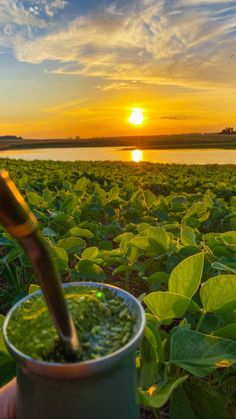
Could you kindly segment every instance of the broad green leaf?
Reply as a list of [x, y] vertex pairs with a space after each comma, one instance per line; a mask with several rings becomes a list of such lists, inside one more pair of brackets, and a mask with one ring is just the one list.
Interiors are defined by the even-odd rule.
[[108, 201], [112, 201], [118, 199], [119, 197], [119, 188], [117, 184], [115, 185], [111, 188], [111, 189], [108, 194]]
[[200, 284], [202, 275], [204, 260], [204, 256], [201, 252], [200, 254], [193, 255], [185, 259], [176, 266], [171, 273], [169, 280], [168, 287], [169, 291], [173, 293], [179, 294], [190, 298], [194, 295], [198, 288]]
[[54, 230], [48, 227], [44, 227], [46, 228], [43, 228], [42, 233], [44, 236], [52, 238], [54, 237], [58, 237], [58, 233]]
[[0, 373], [1, 371], [0, 378], [0, 387], [2, 386], [12, 379], [16, 374], [16, 364], [14, 360], [10, 355], [11, 354], [5, 353], [0, 351]]
[[145, 251], [147, 248], [149, 243], [147, 237], [143, 236], [137, 236], [130, 240], [130, 245], [137, 248], [137, 249]]
[[142, 232], [145, 231], [151, 227], [151, 225], [147, 223], [142, 223], [138, 225], [137, 226], [137, 230], [138, 232]]
[[1, 329], [5, 320], [5, 316], [1, 314], [0, 315], [0, 329]]
[[[226, 398], [223, 397], [221, 393], [217, 393], [213, 388], [213, 387], [202, 381], [200, 384], [192, 382], [185, 383], [183, 387], [186, 394], [191, 405], [191, 407], [195, 414], [196, 419], [229, 419], [229, 415], [227, 411], [227, 403]], [[171, 417], [171, 419], [179, 419], [177, 418]]]
[[16, 245], [10, 249], [5, 256], [2, 257], [1, 260], [3, 262], [6, 264], [8, 264], [12, 262], [20, 256], [24, 255], [23, 254], [23, 249], [19, 246]]
[[4, 353], [8, 354], [8, 350], [7, 349], [3, 338], [3, 334], [2, 330], [3, 328], [3, 324], [5, 320], [5, 315], [4, 317], [1, 313], [0, 318], [0, 354], [3, 353]]
[[217, 237], [217, 241], [221, 242], [225, 245], [231, 247], [236, 251], [236, 231], [229, 231], [221, 234]]
[[218, 387], [221, 392], [223, 392], [226, 396], [230, 397], [230, 399], [235, 401], [236, 399], [236, 375], [230, 376], [230, 373], [227, 378], [227, 375], [221, 382], [219, 386]]
[[84, 249], [86, 245], [85, 241], [82, 239], [78, 237], [70, 237], [62, 239], [61, 239], [58, 241], [57, 246], [64, 249], [70, 254], [77, 253], [81, 251], [81, 249]]
[[170, 362], [171, 362], [184, 369], [197, 377], [204, 377], [211, 373], [216, 369], [230, 366], [236, 362], [236, 342], [230, 340], [208, 335], [181, 327], [176, 327], [172, 333], [170, 339]]
[[159, 271], [161, 272], [157, 272], [153, 274], [148, 277], [148, 281], [151, 283], [160, 281], [161, 283], [166, 284], [168, 283], [169, 277], [168, 273], [166, 272], [165, 272]]
[[154, 193], [152, 191], [148, 190], [144, 190], [143, 193], [145, 203], [148, 209], [150, 209], [155, 202], [156, 201], [156, 197]]
[[34, 293], [35, 292], [41, 290], [41, 287], [35, 284], [30, 284], [28, 292], [28, 294]]
[[[163, 359], [163, 352], [159, 352], [160, 349], [162, 349], [162, 343], [161, 338], [159, 334], [155, 329], [153, 331], [152, 328], [146, 325], [144, 332], [144, 336], [143, 343], [144, 344], [146, 338], [152, 350], [152, 357], [156, 362], [161, 361], [162, 363]], [[159, 358], [160, 356], [160, 360]]]
[[106, 279], [106, 276], [102, 268], [97, 264], [92, 261], [87, 259], [82, 259], [84, 260], [80, 260], [80, 261], [77, 266], [78, 266], [80, 277], [87, 279], [99, 281], [102, 281]]
[[[158, 384], [155, 391], [153, 388], [154, 391], [152, 395], [150, 395], [149, 396], [151, 388], [147, 391], [146, 391], [139, 389], [139, 402], [141, 406], [150, 407], [158, 409], [164, 405], [168, 400], [175, 389], [183, 383], [188, 377], [186, 374], [185, 376], [177, 378], [170, 378], [166, 384], [160, 385], [160, 390]], [[154, 388], [156, 386], [151, 386]]]
[[200, 291], [200, 295], [203, 306], [206, 312], [214, 312], [219, 310], [223, 308], [227, 304], [235, 300], [236, 302], [236, 275], [221, 275], [210, 278], [207, 282], [203, 283]]
[[114, 238], [114, 242], [117, 243], [119, 243], [124, 239], [128, 241], [132, 239], [133, 235], [134, 234], [130, 232], [127, 232], [120, 234]]
[[60, 270], [65, 271], [68, 267], [68, 259], [69, 261], [68, 255], [65, 249], [57, 247], [54, 247], [53, 250], [54, 255], [57, 265]]
[[187, 226], [185, 226], [181, 231], [180, 235], [181, 241], [184, 246], [197, 246], [196, 240], [196, 236], [194, 231], [191, 227]]
[[139, 371], [139, 387], [145, 390], [147, 390], [156, 380], [156, 379], [158, 372], [158, 365], [156, 361], [157, 360], [150, 360], [152, 361], [146, 359], [142, 352], [144, 352], [143, 347], [146, 347], [147, 340], [143, 340], [140, 349], [140, 351], [142, 354], [141, 358], [142, 360]]
[[84, 259], [89, 259], [91, 260], [96, 258], [99, 252], [98, 248], [96, 247], [89, 247], [87, 248], [83, 251], [81, 256], [83, 260]]
[[144, 297], [144, 301], [147, 306], [151, 312], [157, 316], [159, 320], [171, 319], [180, 317], [184, 314], [187, 309], [189, 305], [191, 300], [188, 298], [174, 293], [158, 291], [151, 293]]
[[82, 228], [75, 226], [77, 227], [72, 227], [69, 231], [70, 235], [72, 236], [86, 238], [90, 238], [94, 237], [94, 234], [88, 229]]
[[211, 265], [211, 267], [217, 270], [218, 270], [234, 273], [236, 274], [236, 269], [222, 263], [218, 262], [213, 262]]
[[128, 246], [127, 250], [126, 255], [128, 259], [130, 264], [134, 264], [137, 260], [139, 256], [142, 251], [140, 250], [136, 247], [132, 246]]
[[[145, 335], [149, 342], [153, 348], [154, 352], [156, 353], [156, 357], [158, 362], [164, 362], [164, 353], [162, 345], [162, 338], [160, 333], [160, 329], [158, 329], [157, 324], [157, 320], [154, 316], [154, 320], [146, 315], [146, 322], [147, 320], [146, 327], [148, 328], [149, 332]], [[151, 313], [150, 316], [152, 316]]]
[[184, 196], [178, 195], [180, 196], [174, 196], [171, 200], [170, 205], [171, 203], [171, 211], [179, 212], [183, 212], [186, 209], [187, 205], [188, 202], [186, 197]]
[[43, 200], [49, 203], [52, 199], [53, 197], [53, 193], [48, 189], [44, 189], [42, 196]]
[[73, 220], [72, 216], [71, 216], [68, 214], [63, 213], [61, 212], [57, 212], [59, 213], [52, 214], [52, 217], [53, 221], [57, 221], [58, 223], [69, 222]]
[[122, 237], [124, 238], [120, 241], [119, 246], [121, 254], [125, 255], [130, 247], [132, 247], [128, 244], [130, 244], [130, 240], [129, 236], [125, 236], [127, 237]]
[[38, 193], [34, 192], [28, 192], [27, 195], [27, 199], [33, 206], [40, 207], [40, 206], [42, 202], [42, 198]]
[[170, 247], [172, 240], [172, 234], [165, 231], [165, 229], [160, 227], [150, 227], [147, 231], [147, 238], [148, 236], [150, 246], [154, 249], [156, 245], [156, 248], [157, 252], [166, 252]]
[[214, 249], [217, 245], [218, 247], [219, 242], [217, 240], [218, 235], [219, 237], [219, 233], [208, 233], [204, 235], [203, 234], [203, 239], [206, 244], [211, 248], [209, 249]]
[[221, 328], [214, 331], [213, 334], [215, 336], [217, 336], [230, 339], [236, 340], [236, 322], [227, 325]]
[[78, 179], [74, 186], [75, 190], [82, 191], [83, 193], [86, 189], [89, 182], [90, 181], [86, 178], [84, 177], [80, 177], [82, 178]]
[[170, 419], [197, 419], [197, 417], [191, 405], [191, 403], [184, 389], [184, 386], [181, 386], [174, 391], [171, 398], [170, 413]]

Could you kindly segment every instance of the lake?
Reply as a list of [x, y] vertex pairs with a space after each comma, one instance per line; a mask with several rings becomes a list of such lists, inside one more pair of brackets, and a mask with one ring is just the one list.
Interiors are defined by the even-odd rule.
[[181, 150], [177, 149], [161, 150], [134, 150], [133, 148], [115, 147], [90, 147], [82, 148], [77, 147], [73, 148], [50, 148], [40, 149], [18, 150], [0, 151], [0, 157], [5, 158], [7, 157], [15, 159], [34, 160], [50, 160], [71, 161], [82, 160], [103, 161], [108, 160], [131, 161], [138, 162], [143, 161], [155, 163], [197, 164], [236, 164], [236, 150], [210, 149], [185, 149]]

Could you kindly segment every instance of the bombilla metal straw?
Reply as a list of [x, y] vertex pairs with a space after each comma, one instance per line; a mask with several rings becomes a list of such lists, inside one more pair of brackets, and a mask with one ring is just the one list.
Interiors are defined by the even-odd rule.
[[81, 352], [81, 347], [73, 320], [68, 310], [61, 285], [60, 275], [52, 258], [47, 244], [39, 230], [37, 220], [27, 205], [24, 199], [9, 176], [7, 170], [0, 170], [0, 221], [11, 235], [22, 245], [30, 260], [34, 271], [38, 279], [51, 314], [64, 348], [65, 354], [68, 361], [72, 361], [78, 359], [78, 353]]

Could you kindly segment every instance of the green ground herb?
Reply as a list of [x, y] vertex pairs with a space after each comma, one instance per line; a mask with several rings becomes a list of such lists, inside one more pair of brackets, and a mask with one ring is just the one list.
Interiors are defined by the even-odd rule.
[[[98, 358], [110, 354], [114, 352], [126, 344], [134, 334], [134, 328], [135, 318], [124, 301], [114, 293], [105, 288], [73, 287], [65, 288], [65, 297], [79, 336], [82, 347], [82, 354], [79, 359], [81, 361]], [[25, 354], [35, 359], [54, 362], [66, 362], [64, 355], [62, 346], [42, 295], [31, 298], [25, 302], [13, 313], [7, 329], [7, 335], [12, 344], [19, 350]]]

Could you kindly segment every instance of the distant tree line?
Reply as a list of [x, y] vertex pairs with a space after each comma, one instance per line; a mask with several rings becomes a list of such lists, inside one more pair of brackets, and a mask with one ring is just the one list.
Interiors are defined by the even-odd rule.
[[231, 127], [226, 127], [226, 128], [222, 130], [219, 134], [236, 134], [236, 130], [235, 132], [234, 129]]
[[5, 139], [9, 140], [13, 140], [20, 139], [20, 140], [24, 138], [23, 137], [12, 135], [2, 135], [4, 136], [0, 136], [0, 140], [2, 139], [7, 140]]

